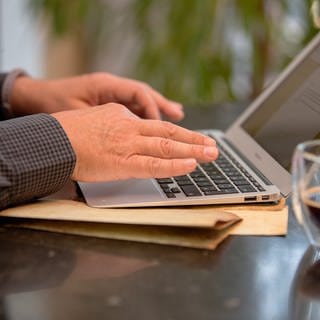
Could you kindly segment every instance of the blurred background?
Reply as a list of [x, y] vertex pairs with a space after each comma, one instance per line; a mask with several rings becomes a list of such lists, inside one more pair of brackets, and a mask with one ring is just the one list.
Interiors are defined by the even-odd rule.
[[36, 77], [54, 78], [96, 71], [105, 71], [124, 76], [138, 79], [149, 83], [164, 94], [183, 103], [200, 107], [223, 101], [251, 101], [268, 84], [312, 37], [316, 32], [309, 15], [310, 1], [305, 0], [144, 0], [1, 0], [1, 70], [8, 70], [15, 67], [23, 67]]

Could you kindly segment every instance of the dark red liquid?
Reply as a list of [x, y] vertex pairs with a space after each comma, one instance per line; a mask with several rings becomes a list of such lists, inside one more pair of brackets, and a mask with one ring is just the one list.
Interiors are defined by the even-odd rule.
[[303, 201], [310, 213], [311, 218], [315, 225], [320, 228], [320, 187], [315, 187], [317, 188], [312, 188], [308, 190], [304, 193], [303, 200]]

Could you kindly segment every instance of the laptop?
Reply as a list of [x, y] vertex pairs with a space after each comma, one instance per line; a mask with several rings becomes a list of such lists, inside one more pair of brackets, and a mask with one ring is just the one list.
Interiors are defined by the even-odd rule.
[[225, 132], [209, 129], [200, 131], [216, 139], [219, 150], [219, 158], [211, 163], [199, 164], [194, 172], [185, 176], [171, 177], [163, 179], [133, 179], [109, 182], [89, 183], [78, 183], [88, 205], [94, 207], [130, 207], [225, 204], [264, 202], [273, 202], [279, 200], [281, 196], [287, 197], [291, 191], [290, 163], [295, 146], [299, 143], [306, 140], [320, 139], [320, 32], [311, 42], [290, 64], [285, 70], [234, 122]]

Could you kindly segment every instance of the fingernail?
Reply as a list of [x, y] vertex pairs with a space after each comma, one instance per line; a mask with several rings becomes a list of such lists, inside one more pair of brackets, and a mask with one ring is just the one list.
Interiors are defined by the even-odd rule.
[[204, 150], [204, 154], [207, 156], [211, 157], [215, 157], [217, 153], [217, 149], [214, 147], [205, 147]]

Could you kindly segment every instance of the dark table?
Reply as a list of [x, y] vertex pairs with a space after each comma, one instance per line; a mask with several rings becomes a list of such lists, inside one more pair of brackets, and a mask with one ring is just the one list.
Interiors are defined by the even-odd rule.
[[[286, 237], [275, 237], [231, 236], [214, 251], [199, 250], [122, 241], [117, 241], [10, 228], [0, 227], [0, 319], [16, 320], [25, 319], [35, 320], [112, 319], [204, 319], [269, 320], [320, 319], [320, 309], [317, 298], [320, 294], [320, 269], [317, 265], [311, 266], [316, 257], [316, 252], [309, 247], [301, 228], [297, 224], [290, 209], [289, 232]], [[216, 107], [197, 109], [188, 109], [186, 119], [182, 124], [192, 129], [213, 127], [224, 128], [242, 111], [243, 107], [232, 105], [222, 105]]]

